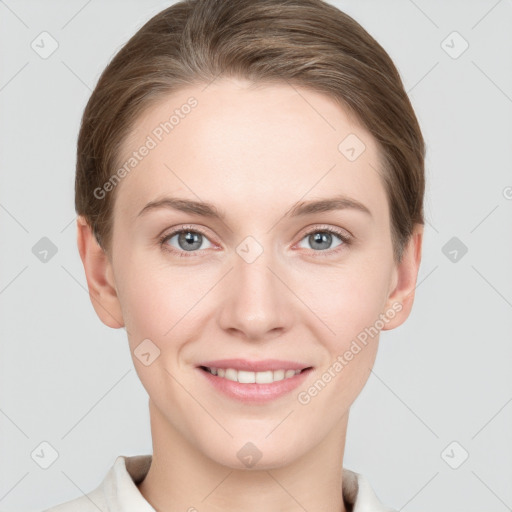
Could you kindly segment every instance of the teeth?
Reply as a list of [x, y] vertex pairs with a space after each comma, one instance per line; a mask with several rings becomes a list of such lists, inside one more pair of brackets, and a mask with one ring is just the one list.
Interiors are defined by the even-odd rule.
[[232, 368], [225, 369], [219, 368], [207, 368], [208, 371], [214, 375], [233, 381], [241, 383], [255, 383], [266, 384], [290, 378], [301, 372], [301, 370], [282, 370], [255, 372], [241, 370], [237, 370]]

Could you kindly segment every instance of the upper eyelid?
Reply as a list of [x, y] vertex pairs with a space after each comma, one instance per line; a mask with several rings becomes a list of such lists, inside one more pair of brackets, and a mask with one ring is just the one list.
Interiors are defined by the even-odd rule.
[[166, 234], [165, 234], [167, 230], [164, 230], [161, 235], [158, 236], [159, 239], [168, 239], [173, 237], [180, 233], [189, 231], [192, 232], [196, 232], [210, 239], [210, 236], [206, 233], [204, 228], [190, 227], [185, 225], [181, 226], [172, 229]]

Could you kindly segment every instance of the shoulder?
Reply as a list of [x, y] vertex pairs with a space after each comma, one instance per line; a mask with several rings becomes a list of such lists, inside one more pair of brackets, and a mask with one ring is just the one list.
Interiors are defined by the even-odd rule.
[[93, 491], [77, 498], [58, 504], [48, 509], [43, 510], [42, 512], [98, 512], [98, 510], [107, 510], [104, 495], [99, 487]]
[[95, 489], [88, 493], [66, 502], [58, 504], [41, 512], [78, 512], [121, 511], [136, 510], [140, 512], [153, 510], [140, 494], [136, 485], [143, 479], [149, 468], [152, 459], [151, 455], [140, 455], [131, 457], [119, 455], [99, 486]]

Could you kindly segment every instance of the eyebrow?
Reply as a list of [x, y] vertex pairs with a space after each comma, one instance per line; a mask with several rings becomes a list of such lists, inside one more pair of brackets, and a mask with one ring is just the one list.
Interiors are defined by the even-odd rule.
[[[372, 217], [372, 213], [367, 206], [355, 199], [342, 195], [316, 200], [304, 201], [296, 203], [285, 213], [284, 217], [298, 217], [321, 212], [350, 209], [362, 212]], [[176, 210], [209, 218], [219, 219], [224, 221], [226, 217], [225, 213], [211, 203], [171, 197], [164, 198], [147, 203], [139, 213], [139, 217], [151, 211], [164, 208]]]

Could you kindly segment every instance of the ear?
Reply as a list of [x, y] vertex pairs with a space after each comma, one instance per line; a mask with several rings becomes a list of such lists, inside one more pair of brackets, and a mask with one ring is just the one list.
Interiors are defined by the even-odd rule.
[[404, 249], [401, 262], [395, 265], [394, 274], [387, 301], [386, 302], [386, 311], [394, 311], [396, 314], [391, 318], [390, 314], [382, 313], [390, 319], [381, 330], [389, 330], [397, 327], [403, 323], [408, 317], [412, 308], [415, 292], [417, 277], [421, 260], [424, 225], [416, 224], [407, 246]]
[[98, 243], [93, 233], [91, 228], [83, 216], [77, 217], [77, 242], [78, 248], [85, 272], [91, 301], [96, 313], [102, 322], [106, 325], [113, 328], [119, 328], [124, 326], [124, 322], [122, 312], [115, 285], [111, 262], [104, 251]]

